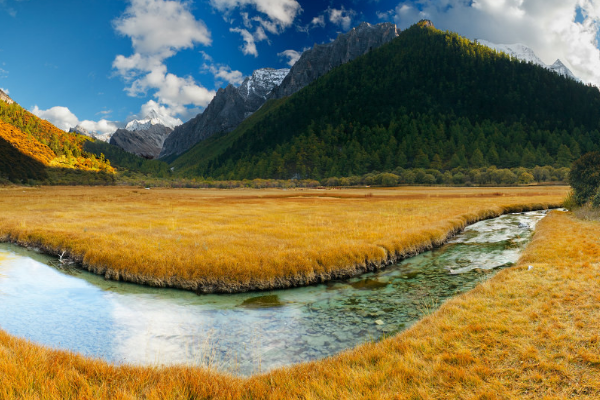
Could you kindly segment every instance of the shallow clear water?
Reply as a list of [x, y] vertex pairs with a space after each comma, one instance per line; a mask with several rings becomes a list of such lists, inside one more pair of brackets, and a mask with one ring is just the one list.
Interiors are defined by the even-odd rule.
[[535, 224], [544, 216], [545, 212], [531, 212], [504, 216], [472, 225], [442, 248], [416, 256], [379, 272], [366, 274], [347, 281], [287, 290], [229, 295], [196, 295], [190, 292], [168, 289], [154, 289], [131, 284], [107, 281], [100, 277], [86, 272], [66, 272], [47, 265], [53, 258], [9, 244], [0, 244], [0, 328], [14, 335], [57, 348], [67, 349], [119, 363], [211, 365], [222, 370], [239, 374], [249, 374], [285, 365], [326, 357], [365, 342], [375, 340], [410, 326], [424, 314], [432, 311], [448, 298], [471, 289], [503, 267], [512, 265], [531, 236]]

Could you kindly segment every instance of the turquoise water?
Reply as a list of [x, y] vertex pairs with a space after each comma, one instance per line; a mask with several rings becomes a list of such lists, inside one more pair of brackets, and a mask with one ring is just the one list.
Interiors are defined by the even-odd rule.
[[0, 327], [11, 334], [53, 347], [70, 350], [118, 363], [207, 365], [228, 372], [246, 375], [300, 362], [323, 358], [368, 341], [376, 340], [410, 326], [425, 314], [433, 311], [447, 299], [472, 288], [498, 271], [516, 262], [521, 251], [530, 239], [535, 225], [546, 213], [540, 211], [507, 215], [474, 224], [441, 248], [417, 256], [381, 271], [345, 281], [294, 289], [227, 295], [201, 295], [173, 289], [157, 289], [119, 282], [106, 281], [101, 277], [77, 270], [63, 271], [47, 265], [57, 259], [9, 244], [0, 244]]

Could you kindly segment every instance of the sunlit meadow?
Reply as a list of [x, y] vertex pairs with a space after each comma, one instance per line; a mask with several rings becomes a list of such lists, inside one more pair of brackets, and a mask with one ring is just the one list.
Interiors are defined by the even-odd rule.
[[176, 190], [172, 189], [50, 187], [0, 189], [0, 237], [44, 248], [57, 254], [65, 254], [81, 261], [89, 269], [107, 277], [160, 286], [172, 286], [201, 291], [235, 291], [289, 287], [353, 275], [440, 244], [452, 233], [477, 220], [498, 215], [509, 210], [517, 211], [559, 205], [566, 193], [565, 187], [483, 188], [425, 188], [289, 191], [237, 190]]
[[111, 365], [60, 351], [48, 350], [0, 332], [0, 398], [38, 398], [42, 399], [87, 398], [157, 399], [226, 398], [318, 399], [323, 398], [467, 398], [490, 399], [521, 398], [600, 398], [600, 341], [597, 328], [600, 324], [600, 265], [600, 222], [576, 220], [567, 213], [554, 212], [538, 224], [534, 238], [516, 267], [503, 270], [490, 280], [471, 291], [446, 302], [441, 308], [399, 335], [375, 343], [367, 344], [325, 360], [272, 371], [268, 374], [239, 378], [218, 374], [209, 370], [183, 367], [159, 368]]

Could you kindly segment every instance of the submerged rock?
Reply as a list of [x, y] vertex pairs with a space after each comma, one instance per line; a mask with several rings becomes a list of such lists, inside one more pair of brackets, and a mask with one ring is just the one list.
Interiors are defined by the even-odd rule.
[[240, 306], [247, 308], [263, 308], [280, 307], [284, 305], [279, 299], [278, 295], [267, 295], [263, 296], [255, 297], [244, 300]]
[[382, 288], [387, 286], [387, 283], [381, 282], [377, 280], [367, 278], [369, 279], [362, 280], [357, 282], [351, 283], [349, 284], [355, 289], [361, 289], [370, 290]]

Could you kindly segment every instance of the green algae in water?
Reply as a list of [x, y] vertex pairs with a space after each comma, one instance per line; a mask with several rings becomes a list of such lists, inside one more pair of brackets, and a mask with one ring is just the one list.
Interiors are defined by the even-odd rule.
[[244, 300], [240, 306], [247, 308], [266, 308], [281, 307], [285, 305], [281, 302], [278, 295], [266, 295], [264, 296], [254, 297]]

